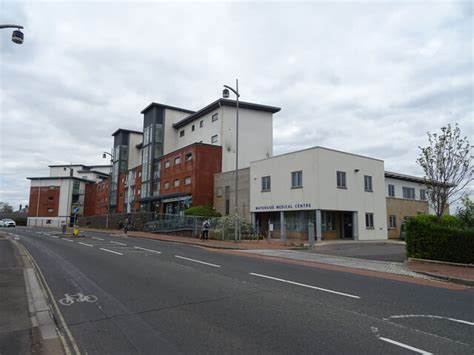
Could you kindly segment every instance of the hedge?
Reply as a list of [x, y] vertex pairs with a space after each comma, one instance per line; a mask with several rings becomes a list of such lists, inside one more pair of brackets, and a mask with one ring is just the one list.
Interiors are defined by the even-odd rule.
[[405, 222], [405, 231], [406, 251], [408, 257], [462, 263], [474, 263], [474, 229], [470, 228], [463, 228], [456, 217], [451, 216], [447, 216], [438, 221], [435, 216], [421, 215], [411, 218]]
[[198, 206], [194, 206], [184, 211], [184, 214], [188, 216], [212, 217], [220, 217], [221, 215], [210, 205], [200, 205]]

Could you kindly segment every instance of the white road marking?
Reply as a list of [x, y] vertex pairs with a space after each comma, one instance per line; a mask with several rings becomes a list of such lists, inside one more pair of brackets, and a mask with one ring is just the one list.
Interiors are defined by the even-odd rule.
[[58, 236], [51, 235], [49, 236], [56, 239], [60, 238]]
[[104, 241], [104, 239], [103, 238], [93, 237], [92, 238], [94, 239]]
[[126, 244], [118, 242], [112, 241], [109, 242], [112, 243], [120, 245], [125, 246], [126, 246]]
[[93, 245], [81, 242], [79, 242], [77, 243], [85, 246], [92, 247], [93, 247]]
[[250, 275], [269, 279], [282, 282], [300, 286], [309, 288], [322, 291], [340, 295], [352, 298], [360, 299], [361, 297], [354, 295], [349, 294], [331, 290], [314, 286], [296, 282], [283, 279], [265, 275], [254, 273], [250, 273]]
[[101, 250], [115, 254], [120, 255], [124, 256], [123, 255], [123, 254], [118, 252], [103, 248], [100, 248], [100, 250]]
[[378, 339], [401, 347], [404, 348], [411, 350], [420, 354], [427, 355], [432, 355], [432, 353], [425, 351], [421, 349], [416, 348], [409, 345], [398, 342], [397, 341], [382, 337], [379, 337]]
[[474, 322], [471, 322], [463, 320], [456, 319], [448, 317], [439, 316], [431, 315], [396, 315], [385, 318], [386, 319], [391, 319], [410, 318], [426, 318], [445, 319], [451, 321], [469, 325], [474, 327]]
[[109, 234], [109, 235], [115, 237], [119, 235], [113, 234]]
[[214, 264], [201, 261], [185, 257], [177, 255], [174, 255], [174, 257], [190, 261], [194, 262], [199, 263], [210, 266], [219, 268], [222, 266]]
[[147, 251], [156, 253], [160, 254], [163, 252], [158, 251], [145, 248], [134, 246], [135, 250], [136, 249]]
[[73, 242], [73, 240], [67, 239], [62, 239], [69, 242]]

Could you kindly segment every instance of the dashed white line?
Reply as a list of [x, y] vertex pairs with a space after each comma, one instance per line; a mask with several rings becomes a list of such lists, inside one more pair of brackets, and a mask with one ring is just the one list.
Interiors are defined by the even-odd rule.
[[190, 261], [206, 265], [219, 268], [222, 266], [206, 262], [193, 259], [177, 255], [174, 255], [174, 257]]
[[119, 245], [125, 246], [128, 245], [123, 243], [112, 241], [110, 241], [110, 243], [113, 243]]
[[359, 299], [361, 298], [358, 296], [340, 292], [323, 288], [318, 287], [301, 283], [296, 282], [279, 278], [274, 277], [255, 273], [250, 273], [250, 276], [251, 275], [264, 278], [282, 282], [313, 289], [330, 293], [336, 294], [347, 297]]
[[51, 235], [49, 236], [56, 239], [60, 238], [58, 236]]
[[463, 320], [448, 317], [432, 315], [395, 315], [385, 318], [386, 319], [392, 319], [411, 318], [418, 318], [416, 317], [422, 318], [426, 318], [443, 319], [448, 320], [454, 322], [465, 324], [472, 326], [474, 326], [474, 322], [471, 322]]
[[63, 239], [64, 241], [73, 242], [73, 240], [67, 239]]
[[377, 338], [379, 339], [386, 342], [402, 347], [424, 355], [432, 355], [432, 353], [419, 349], [403, 343], [401, 343], [397, 341], [382, 337]]
[[77, 243], [85, 246], [92, 247], [93, 247], [93, 245], [81, 242], [79, 242]]
[[158, 251], [145, 248], [134, 246], [135, 250], [136, 249], [147, 251], [152, 252], [159, 254], [163, 253], [159, 251]]
[[111, 253], [119, 255], [122, 255], [123, 257], [123, 254], [118, 252], [103, 248], [101, 248], [99, 249], [110, 253]]
[[92, 238], [97, 240], [104, 241], [104, 239], [103, 238], [93, 237]]

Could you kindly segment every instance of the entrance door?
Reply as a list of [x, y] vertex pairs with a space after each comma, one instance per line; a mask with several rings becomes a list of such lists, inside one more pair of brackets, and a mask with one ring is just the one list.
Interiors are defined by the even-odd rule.
[[353, 213], [351, 212], [344, 212], [343, 215], [343, 238], [346, 239], [353, 239], [353, 223], [352, 219], [353, 217]]

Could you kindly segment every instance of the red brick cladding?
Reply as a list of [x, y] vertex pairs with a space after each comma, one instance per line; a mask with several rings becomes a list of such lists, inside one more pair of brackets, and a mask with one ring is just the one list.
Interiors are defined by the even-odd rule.
[[[59, 205], [60, 187], [57, 186], [46, 187], [30, 187], [29, 206], [28, 217], [57, 217], [58, 215]], [[39, 205], [38, 202], [38, 197], [39, 199]]]
[[141, 183], [141, 176], [142, 166], [140, 165], [133, 169], [135, 173], [135, 177], [134, 196], [134, 202], [132, 206], [132, 211], [139, 212], [140, 210], [140, 203]]
[[96, 214], [97, 190], [97, 184], [93, 184], [91, 183], [85, 185], [84, 207], [83, 215], [86, 216], [92, 216]]
[[[193, 206], [213, 203], [214, 178], [214, 174], [221, 171], [222, 147], [200, 143], [195, 143], [164, 156], [160, 159], [161, 163], [161, 178], [160, 195], [163, 196], [174, 193], [186, 193], [192, 195], [193, 202]], [[185, 186], [185, 179], [191, 176], [191, 184]], [[175, 188], [174, 184], [175, 180], [179, 180], [179, 186]], [[180, 164], [175, 164], [176, 158], [180, 157]], [[187, 160], [188, 154], [192, 154], [192, 158]], [[166, 183], [170, 184], [166, 190], [165, 187]], [[167, 161], [170, 166], [166, 169]]]
[[124, 173], [119, 174], [118, 179], [117, 198], [116, 213], [123, 213], [127, 211], [124, 209], [125, 199], [125, 181], [127, 173], [128, 172], [124, 172]]
[[96, 206], [95, 213], [98, 215], [107, 214], [108, 210], [109, 189], [110, 183], [109, 185], [109, 180], [104, 180], [104, 181], [97, 183], [96, 196]]

